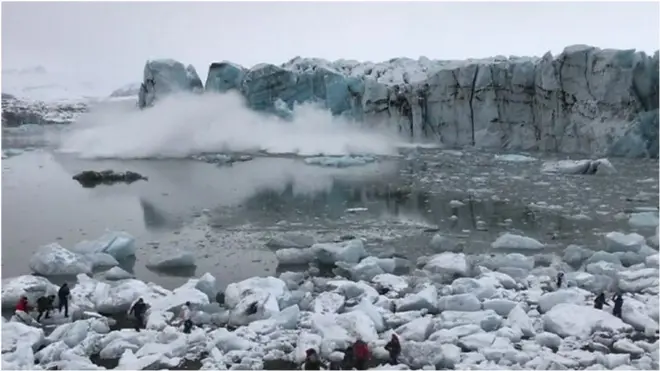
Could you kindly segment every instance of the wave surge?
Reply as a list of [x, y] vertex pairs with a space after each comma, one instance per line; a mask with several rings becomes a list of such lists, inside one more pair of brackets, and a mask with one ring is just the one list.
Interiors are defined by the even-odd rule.
[[78, 154], [81, 158], [114, 158], [127, 159], [150, 158], [180, 158], [202, 153], [225, 152], [252, 152], [261, 151], [273, 154], [295, 154], [303, 156], [322, 155], [349, 155], [358, 154], [389, 155], [394, 154], [402, 139], [386, 129], [387, 125], [369, 127], [345, 118], [332, 116], [330, 112], [309, 103], [294, 107], [292, 120], [287, 121], [275, 116], [262, 114], [249, 109], [241, 96], [235, 93], [228, 94], [180, 95], [165, 97], [156, 106], [143, 110], [137, 109], [132, 101], [108, 103], [97, 106], [78, 120], [60, 142], [60, 151]]

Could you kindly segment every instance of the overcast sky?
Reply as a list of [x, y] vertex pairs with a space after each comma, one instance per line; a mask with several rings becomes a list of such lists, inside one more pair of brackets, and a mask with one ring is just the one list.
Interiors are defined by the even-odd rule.
[[51, 70], [66, 69], [90, 76], [100, 73], [127, 82], [140, 80], [145, 59], [167, 57], [194, 64], [204, 79], [210, 61], [230, 60], [248, 66], [263, 62], [282, 63], [296, 56], [380, 61], [399, 56], [418, 57], [423, 55], [433, 59], [459, 59], [500, 55], [541, 55], [549, 50], [557, 54], [568, 44], [588, 44], [606, 48], [634, 48], [652, 53], [659, 46], [658, 2], [584, 3], [519, 3], [323, 3], [187, 2], [175, 3], [95, 2], [45, 3], [23, 2], [2, 2], [2, 68], [22, 68], [41, 64]]

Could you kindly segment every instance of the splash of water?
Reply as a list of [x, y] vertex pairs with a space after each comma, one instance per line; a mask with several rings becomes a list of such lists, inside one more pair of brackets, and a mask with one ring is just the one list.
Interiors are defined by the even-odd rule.
[[310, 104], [301, 105], [294, 108], [292, 120], [288, 121], [272, 116], [258, 113], [248, 108], [240, 94], [179, 95], [164, 98], [154, 107], [138, 111], [134, 102], [128, 101], [97, 107], [79, 119], [70, 132], [61, 139], [60, 150], [64, 152], [75, 153], [84, 158], [116, 158], [125, 159], [148, 158], [181, 158], [200, 153], [223, 152], [248, 152], [263, 151], [271, 154], [324, 155], [343, 155], [362, 154], [385, 155], [395, 154], [401, 139], [386, 129], [387, 124], [369, 128], [345, 118], [332, 116], [330, 112]]

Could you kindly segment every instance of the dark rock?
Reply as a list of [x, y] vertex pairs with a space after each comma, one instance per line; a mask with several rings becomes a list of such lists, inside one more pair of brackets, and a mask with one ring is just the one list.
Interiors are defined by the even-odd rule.
[[141, 174], [129, 171], [122, 173], [118, 173], [111, 170], [106, 170], [101, 172], [93, 171], [83, 171], [73, 176], [73, 179], [79, 182], [84, 188], [93, 188], [101, 184], [111, 185], [115, 183], [125, 183], [130, 184], [136, 181], [141, 180], [148, 181], [148, 178], [141, 175]]

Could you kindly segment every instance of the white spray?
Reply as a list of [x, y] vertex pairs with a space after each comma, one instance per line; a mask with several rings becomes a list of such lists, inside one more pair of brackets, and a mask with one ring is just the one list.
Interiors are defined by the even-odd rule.
[[181, 95], [166, 97], [150, 109], [138, 110], [133, 101], [99, 105], [79, 119], [61, 141], [61, 151], [75, 153], [84, 158], [118, 158], [125, 159], [148, 158], [179, 158], [206, 152], [245, 152], [264, 151], [272, 154], [325, 155], [339, 155], [362, 154], [387, 155], [394, 154], [402, 139], [390, 132], [385, 124], [369, 128], [342, 117], [333, 117], [329, 111], [307, 104], [296, 107], [293, 112], [293, 120], [286, 121], [277, 117], [258, 113], [248, 108], [240, 94], [225, 94]]

